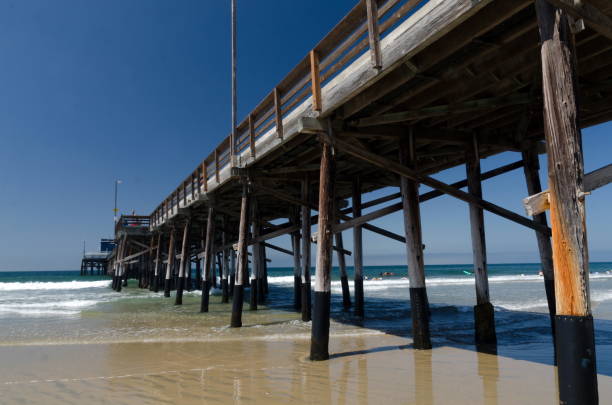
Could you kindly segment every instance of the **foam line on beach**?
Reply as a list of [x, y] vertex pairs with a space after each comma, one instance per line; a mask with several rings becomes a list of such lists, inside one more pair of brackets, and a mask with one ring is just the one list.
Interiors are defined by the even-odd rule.
[[92, 288], [105, 288], [111, 285], [111, 280], [85, 281], [80, 281], [72, 280], [74, 281], [58, 282], [8, 282], [0, 283], [0, 291], [38, 290], [74, 290]]

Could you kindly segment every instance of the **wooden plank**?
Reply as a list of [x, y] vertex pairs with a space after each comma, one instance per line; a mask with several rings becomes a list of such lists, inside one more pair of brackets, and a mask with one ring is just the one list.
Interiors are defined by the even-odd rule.
[[468, 112], [496, 109], [509, 106], [529, 104], [534, 101], [529, 95], [509, 95], [511, 96], [491, 97], [450, 104], [429, 107], [413, 110], [386, 114], [377, 116], [362, 118], [351, 122], [350, 124], [356, 127], [363, 127], [396, 123], [439, 116], [446, 116], [450, 114], [462, 114]]
[[256, 158], [256, 144], [255, 133], [253, 116], [251, 113], [248, 118], [249, 130], [249, 141], [250, 153], [252, 158]]
[[319, 66], [319, 58], [318, 54], [315, 50], [311, 50], [309, 56], [310, 54], [310, 69], [311, 81], [312, 103], [312, 107], [313, 111], [319, 112], [322, 110], [321, 91], [320, 75]]
[[550, 235], [550, 229], [542, 225], [495, 204], [473, 196], [469, 194], [431, 177], [421, 174], [394, 161], [371, 152], [364, 150], [353, 144], [334, 137], [331, 141], [334, 145], [344, 152], [381, 168], [415, 180], [444, 193], [469, 203], [473, 203], [488, 211], [522, 225]]
[[277, 135], [280, 139], [283, 139], [283, 125], [282, 108], [280, 92], [277, 86], [274, 89], [274, 99], [275, 119]]
[[[584, 175], [583, 182], [583, 186], [584, 192], [580, 192], [582, 196], [594, 190], [612, 182], [612, 164], [606, 166]], [[550, 209], [550, 199], [549, 190], [545, 190], [523, 199], [523, 204], [527, 214], [533, 216], [541, 214]]]
[[376, 0], [364, 0], [366, 4], [368, 35], [372, 66], [376, 69], [382, 69], [382, 59], [380, 49], [380, 43], [378, 21], [378, 8]]

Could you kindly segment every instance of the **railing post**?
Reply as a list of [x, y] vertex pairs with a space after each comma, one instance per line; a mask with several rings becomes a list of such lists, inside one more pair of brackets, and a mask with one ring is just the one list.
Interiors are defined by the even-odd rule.
[[279, 89], [276, 86], [274, 89], [274, 98], [275, 118], [276, 122], [277, 136], [281, 139], [283, 139], [283, 132], [282, 111], [281, 98]]
[[207, 164], [205, 159], [202, 164], [202, 176], [203, 180], [204, 192], [208, 192], [208, 181]]
[[312, 94], [313, 99], [312, 104], [313, 111], [319, 112], [322, 110], [321, 95], [320, 79], [319, 62], [319, 55], [315, 50], [311, 50], [310, 53], [311, 82]]
[[252, 158], [256, 158], [255, 134], [254, 121], [253, 116], [254, 115], [250, 114], [249, 115], [248, 119], [249, 131], [250, 153]]
[[380, 43], [378, 21], [378, 8], [376, 0], [364, 0], [366, 5], [367, 14], [368, 36], [369, 38], [370, 52], [372, 64], [375, 69], [382, 69], [382, 58], [380, 50]]
[[219, 170], [219, 157], [218, 148], [216, 148], [214, 152], [215, 166], [215, 178], [217, 183], [221, 182], [220, 181]]

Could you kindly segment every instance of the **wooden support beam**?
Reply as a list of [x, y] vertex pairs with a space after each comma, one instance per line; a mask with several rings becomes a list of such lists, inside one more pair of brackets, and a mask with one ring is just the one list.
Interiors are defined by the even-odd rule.
[[309, 55], [310, 63], [311, 84], [312, 100], [312, 107], [313, 111], [318, 112], [322, 111], [321, 88], [320, 78], [319, 63], [319, 58], [318, 54], [315, 50], [311, 50]]
[[[305, 323], [311, 320], [311, 281], [310, 277], [311, 257], [311, 211], [309, 204], [301, 205], [301, 249], [302, 253], [301, 270], [301, 303], [302, 319]], [[305, 201], [309, 200], [310, 196], [309, 181], [308, 176], [301, 182], [301, 199]]]
[[162, 239], [162, 234], [160, 231], [158, 234], [156, 255], [154, 265], [154, 275], [152, 287], [152, 291], [157, 293], [159, 290], [159, 278], [160, 260], [162, 247], [161, 243]]
[[[296, 231], [291, 233], [292, 251], [293, 258], [294, 276], [294, 310], [301, 313], [301, 270], [300, 237], [300, 231]], [[297, 209], [293, 218], [293, 222], [298, 225], [299, 221], [299, 212]]]
[[261, 252], [260, 243], [257, 239], [260, 231], [260, 225], [258, 219], [259, 215], [257, 198], [253, 198], [251, 204], [251, 231], [254, 242], [252, 245], [252, 257], [253, 257], [251, 269], [250, 282], [250, 310], [258, 310], [258, 299], [260, 283], [257, 281], [260, 279], [260, 275], [262, 271], [261, 266], [262, 265], [261, 258]]
[[576, 76], [574, 48], [566, 12], [551, 6], [550, 1], [536, 0], [536, 9], [541, 38], [542, 84], [544, 103], [544, 130], [548, 154], [548, 176], [554, 271], [556, 307], [555, 326], [559, 396], [560, 404], [599, 404], [598, 397], [594, 329], [590, 303], [588, 258], [583, 181], [584, 173], [580, 126], [578, 122], [578, 99], [575, 92], [578, 87]]
[[589, 4], [589, 0], [547, 0], [552, 5], [563, 10], [572, 16], [579, 19], [583, 19], [586, 25], [603, 36], [611, 40], [612, 40], [612, 19], [591, 4]]
[[329, 359], [329, 339], [330, 317], [331, 287], [332, 237], [333, 239], [332, 227], [334, 219], [334, 159], [332, 147], [329, 143], [323, 141], [322, 148], [321, 163], [319, 185], [319, 214], [318, 221], [319, 239], [317, 244], [316, 269], [314, 292], [314, 302], [312, 314], [311, 342], [310, 359], [316, 361]]
[[[612, 182], [612, 164], [606, 166], [584, 175], [583, 182], [583, 191], [580, 192], [580, 196], [583, 197], [596, 189], [604, 186]], [[533, 216], [541, 214], [550, 209], [550, 190], [545, 190], [522, 199], [527, 215]]]
[[164, 297], [170, 297], [171, 280], [172, 272], [172, 268], [174, 263], [175, 245], [175, 230], [173, 227], [170, 231], [170, 237], [168, 247], [167, 263], [166, 268], [164, 290]]
[[248, 252], [247, 248], [249, 205], [250, 205], [250, 195], [246, 179], [243, 179], [239, 228], [239, 234], [237, 256], [237, 266], [235, 278], [234, 292], [232, 306], [231, 327], [242, 327], [242, 313], [244, 297], [244, 284], [246, 280], [246, 274], [248, 266]]
[[[553, 266], [552, 249], [550, 237], [539, 232], [535, 232], [539, 250], [542, 271], [544, 279], [545, 288], [550, 318], [551, 316], [551, 327], [553, 340], [555, 335], [554, 330], [554, 317], [556, 313], [556, 308], [554, 292], [554, 277]], [[524, 172], [528, 193], [535, 194], [542, 191], [541, 183], [539, 173], [539, 163], [538, 156], [534, 143], [526, 143], [522, 154], [524, 165]], [[542, 213], [533, 216], [534, 221], [538, 221], [543, 225], [548, 226], [546, 215]]]
[[[363, 251], [362, 228], [361, 224], [356, 224], [353, 228], [353, 249], [355, 253], [354, 258], [354, 291], [355, 299], [354, 312], [357, 317], [362, 318], [364, 317], [364, 300], [363, 277]], [[352, 197], [353, 217], [356, 218], [362, 216], [361, 205], [361, 181], [357, 175], [352, 185]]]
[[207, 211], [206, 233], [204, 249], [203, 275], [201, 305], [199, 311], [203, 313], [208, 312], [209, 308], [210, 289], [212, 284], [211, 278], [214, 262], [214, 252], [213, 252], [215, 232], [215, 209], [211, 204]]
[[[408, 274], [410, 289], [410, 297], [413, 343], [415, 349], [431, 350], [431, 344], [429, 328], [429, 307], [425, 283], [422, 236], [420, 214], [420, 208], [418, 190], [418, 182], [406, 176], [401, 176], [400, 180], [404, 217], [404, 226], [406, 237], [406, 249], [408, 260]], [[414, 171], [416, 160], [416, 147], [412, 132], [409, 139], [400, 140], [400, 164]]]
[[256, 157], [256, 145], [255, 132], [253, 115], [251, 113], [248, 118], [249, 134], [250, 155], [254, 160]]
[[372, 164], [400, 175], [414, 180], [459, 199], [469, 203], [474, 203], [482, 208], [512, 221], [530, 228], [550, 235], [550, 229], [540, 224], [497, 205], [471, 195], [433, 178], [419, 173], [415, 170], [411, 169], [385, 157], [379, 155], [362, 149], [346, 141], [335, 138], [332, 141], [334, 145], [344, 152], [350, 155]]
[[185, 285], [185, 268], [189, 262], [188, 251], [189, 243], [188, 241], [189, 237], [190, 221], [188, 220], [184, 226], [182, 241], [180, 263], [179, 267], [178, 282], [175, 300], [175, 305], [182, 305], [183, 292]]
[[377, 0], [364, 0], [366, 5], [368, 35], [372, 67], [376, 69], [382, 69], [382, 57], [380, 47], [380, 42], [378, 20], [378, 9]]
[[339, 249], [337, 252], [338, 265], [340, 273], [341, 285], [343, 301], [343, 307], [345, 311], [349, 310], [351, 306], [350, 292], [349, 288], [347, 272], [346, 270], [345, 255], [340, 250], [343, 250], [343, 241], [342, 234], [342, 232], [335, 233], [336, 244]]
[[[229, 261], [228, 248], [224, 248], [221, 253], [222, 257], [221, 282], [222, 297], [221, 300], [222, 303], [229, 303]], [[221, 218], [222, 223], [221, 226], [221, 245], [225, 246], [227, 242], [227, 233], [225, 229], [227, 225], [227, 216], [223, 215]]]
[[[497, 341], [496, 336], [494, 316], [494, 308], [490, 302], [488, 276], [485, 233], [483, 209], [475, 204], [469, 204], [469, 210], [474, 269], [476, 293], [476, 305], [474, 309], [475, 331], [475, 340], [477, 345], [484, 344], [495, 344]], [[482, 199], [482, 190], [480, 178], [481, 174], [480, 169], [480, 158], [478, 154], [478, 144], [475, 136], [466, 151], [466, 172], [468, 183], [468, 193]]]
[[508, 95], [510, 96], [492, 97], [473, 100], [457, 103], [427, 107], [419, 109], [393, 113], [370, 117], [362, 118], [351, 122], [350, 125], [358, 128], [370, 126], [391, 124], [414, 120], [434, 117], [439, 116], [446, 116], [450, 114], [461, 114], [469, 112], [494, 109], [511, 106], [529, 104], [535, 100], [526, 95]]

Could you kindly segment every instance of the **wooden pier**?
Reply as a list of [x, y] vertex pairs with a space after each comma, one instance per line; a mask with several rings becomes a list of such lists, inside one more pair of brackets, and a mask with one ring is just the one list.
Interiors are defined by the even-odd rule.
[[[141, 287], [176, 292], [175, 304], [181, 304], [182, 289], [196, 286], [203, 291], [201, 312], [208, 312], [209, 292], [219, 267], [223, 286], [223, 303], [233, 296], [228, 325], [241, 327], [245, 287], [251, 289], [250, 308], [254, 310], [267, 298], [265, 249], [274, 249], [292, 255], [295, 268], [295, 308], [306, 322], [312, 319], [312, 360], [328, 359], [331, 254], [337, 251], [342, 266], [346, 254], [355, 257], [354, 296], [351, 304], [346, 271], [342, 275], [344, 306], [362, 317], [367, 308], [363, 293], [361, 234], [366, 230], [406, 244], [414, 348], [430, 350], [429, 319], [419, 204], [444, 194], [466, 202], [469, 211], [476, 283], [474, 309], [476, 342], [480, 345], [496, 344], [495, 320], [488, 287], [484, 210], [536, 231], [553, 328], [556, 334], [560, 401], [569, 404], [597, 404], [597, 388], [593, 327], [588, 290], [588, 256], [584, 218], [584, 196], [612, 180], [612, 165], [585, 176], [583, 169], [580, 129], [612, 120], [612, 3], [605, 0], [380, 0], [364, 0], [359, 2], [174, 190], [146, 217], [122, 217], [117, 227], [117, 248], [113, 259], [114, 288], [119, 290], [128, 277], [138, 277]], [[527, 205], [533, 218], [518, 214], [486, 200], [480, 182], [522, 167], [526, 181]], [[522, 152], [520, 161], [482, 173], [480, 159], [508, 151]], [[369, 221], [403, 210], [405, 228], [402, 236], [373, 225]], [[449, 185], [431, 176], [459, 164], [466, 166], [466, 179]], [[548, 190], [541, 190], [537, 155], [548, 153]], [[363, 203], [362, 193], [393, 186], [398, 192]], [[344, 250], [341, 231], [353, 228], [354, 252]], [[291, 237], [292, 251], [274, 245], [271, 240], [284, 234]], [[316, 241], [316, 273], [312, 281], [309, 261], [312, 241]], [[364, 214], [362, 210], [390, 202], [394, 203]], [[191, 263], [197, 264], [196, 280], [191, 280]], [[550, 208], [550, 228], [542, 211]], [[420, 183], [433, 190], [419, 194]]]

